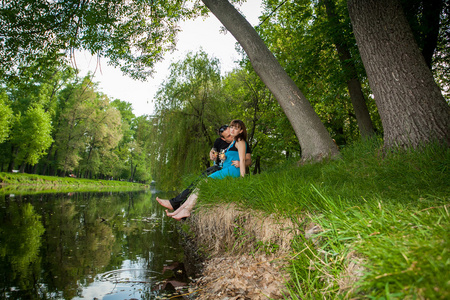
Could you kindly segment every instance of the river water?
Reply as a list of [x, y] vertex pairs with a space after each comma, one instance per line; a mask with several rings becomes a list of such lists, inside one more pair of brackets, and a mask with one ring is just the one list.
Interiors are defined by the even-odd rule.
[[9, 299], [184, 299], [176, 296], [185, 293], [188, 280], [183, 264], [184, 254], [176, 228], [176, 221], [164, 216], [164, 209], [156, 202], [155, 197], [163, 195], [148, 191], [135, 192], [43, 194], [33, 195], [0, 195], [0, 298]]

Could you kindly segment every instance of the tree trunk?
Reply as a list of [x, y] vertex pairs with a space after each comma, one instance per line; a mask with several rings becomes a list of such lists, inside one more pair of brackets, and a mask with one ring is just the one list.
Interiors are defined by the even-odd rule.
[[131, 165], [131, 176], [129, 181], [132, 182], [134, 181], [134, 176], [136, 171], [137, 165], [137, 163], [133, 169], [133, 165]]
[[48, 175], [53, 176], [57, 173], [57, 163], [56, 163], [58, 156], [58, 149], [56, 149], [53, 157], [54, 157], [53, 161], [55, 162], [51, 164], [50, 163], [49, 168]]
[[32, 174], [37, 174], [39, 164], [38, 163], [36, 164], [32, 167]]
[[10, 159], [9, 157], [8, 171], [12, 173], [15, 166], [15, 157], [17, 153], [17, 151], [13, 145], [11, 146]]
[[450, 108], [444, 99], [415, 41], [411, 30], [398, 0], [348, 0], [348, 8], [355, 36], [380, 115], [384, 130], [384, 141], [387, 148], [397, 147], [415, 147], [435, 141], [450, 145]]
[[130, 161], [130, 177], [128, 181], [131, 182], [133, 181], [133, 175], [134, 177], [133, 172], [133, 157], [131, 154]]
[[343, 28], [340, 22], [336, 12], [334, 0], [325, 0], [324, 2], [328, 19], [331, 26], [335, 29], [332, 37], [337, 51], [340, 62], [346, 76], [346, 81], [348, 89], [357, 121], [361, 137], [365, 138], [374, 135], [375, 132], [366, 103], [366, 100], [362, 91], [361, 83], [358, 78], [358, 74], [349, 50], [344, 40], [343, 33], [339, 28]]
[[261, 157], [259, 156], [257, 156], [255, 161], [253, 173], [254, 175], [262, 173], [261, 172], [260, 163]]
[[254, 29], [238, 11], [226, 0], [201, 0], [236, 39], [247, 54], [255, 71], [268, 88], [273, 94], [281, 106], [289, 120], [295, 132], [301, 146], [303, 159], [307, 160], [311, 159], [315, 160], [319, 160], [324, 157], [338, 155], [338, 150], [336, 146], [333, 142], [330, 135], [309, 102], [278, 62]]

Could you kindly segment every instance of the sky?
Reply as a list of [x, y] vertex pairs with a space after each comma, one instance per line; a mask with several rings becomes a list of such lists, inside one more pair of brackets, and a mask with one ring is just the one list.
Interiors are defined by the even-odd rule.
[[[134, 80], [122, 74], [120, 70], [108, 65], [106, 57], [100, 60], [101, 70], [96, 70], [97, 58], [93, 57], [86, 53], [80, 52], [76, 54], [76, 64], [80, 72], [79, 76], [85, 76], [89, 71], [94, 74], [93, 82], [98, 82], [100, 91], [105, 94], [112, 100], [117, 99], [128, 102], [132, 104], [133, 112], [136, 116], [147, 115], [153, 114], [154, 105], [153, 98], [161, 84], [166, 79], [169, 74], [169, 68], [171, 63], [183, 59], [189, 51], [196, 52], [201, 49], [211, 56], [220, 60], [222, 74], [231, 70], [236, 66], [235, 61], [241, 59], [235, 48], [236, 39], [229, 33], [224, 34], [219, 31], [222, 25], [214, 15], [210, 13], [207, 19], [200, 18], [184, 22], [179, 26], [182, 30], [178, 35], [177, 49], [175, 52], [166, 54], [163, 61], [157, 64], [155, 68], [155, 74], [145, 82]], [[258, 17], [261, 11], [261, 0], [250, 0], [238, 7], [249, 23], [255, 26], [259, 23]]]

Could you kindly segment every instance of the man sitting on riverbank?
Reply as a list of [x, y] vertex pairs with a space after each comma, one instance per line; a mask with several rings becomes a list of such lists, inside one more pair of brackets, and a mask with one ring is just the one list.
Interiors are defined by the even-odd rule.
[[[188, 187], [175, 197], [169, 200], [161, 199], [157, 196], [156, 199], [160, 205], [171, 210], [175, 210], [179, 208], [186, 200], [192, 192], [199, 181], [201, 179], [208, 176], [217, 171], [221, 170], [221, 166], [220, 161], [218, 154], [223, 150], [227, 149], [230, 144], [233, 140], [230, 134], [230, 130], [228, 125], [224, 125], [219, 128], [218, 133], [220, 137], [215, 140], [213, 147], [210, 152], [210, 159], [216, 162], [215, 164], [207, 169], [192, 183]], [[246, 155], [246, 167], [251, 166], [251, 151], [249, 147], [248, 147]], [[240, 166], [239, 161], [233, 161], [232, 165], [237, 168], [241, 167]]]

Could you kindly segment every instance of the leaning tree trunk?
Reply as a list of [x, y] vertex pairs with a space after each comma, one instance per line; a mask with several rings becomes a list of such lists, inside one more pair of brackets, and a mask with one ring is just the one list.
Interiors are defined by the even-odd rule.
[[325, 0], [324, 2], [328, 19], [331, 27], [333, 27], [335, 31], [332, 36], [342, 67], [346, 76], [346, 81], [352, 104], [356, 117], [361, 137], [366, 138], [374, 135], [375, 132], [366, 103], [366, 100], [363, 93], [361, 84], [358, 78], [358, 73], [349, 50], [344, 40], [343, 31], [338, 29], [343, 27], [336, 12], [334, 0]]
[[327, 156], [333, 156], [338, 154], [338, 150], [325, 127], [306, 98], [281, 66], [254, 29], [238, 11], [226, 0], [201, 0], [236, 39], [246, 52], [255, 71], [268, 88], [273, 94], [281, 106], [289, 120], [295, 132], [301, 146], [303, 159], [320, 159]]
[[354, 32], [361, 55], [376, 102], [384, 129], [384, 140], [386, 148], [399, 147], [415, 147], [435, 141], [450, 145], [450, 107], [445, 101], [414, 39], [413, 35], [400, 4], [398, 0], [348, 0], [348, 8]]

